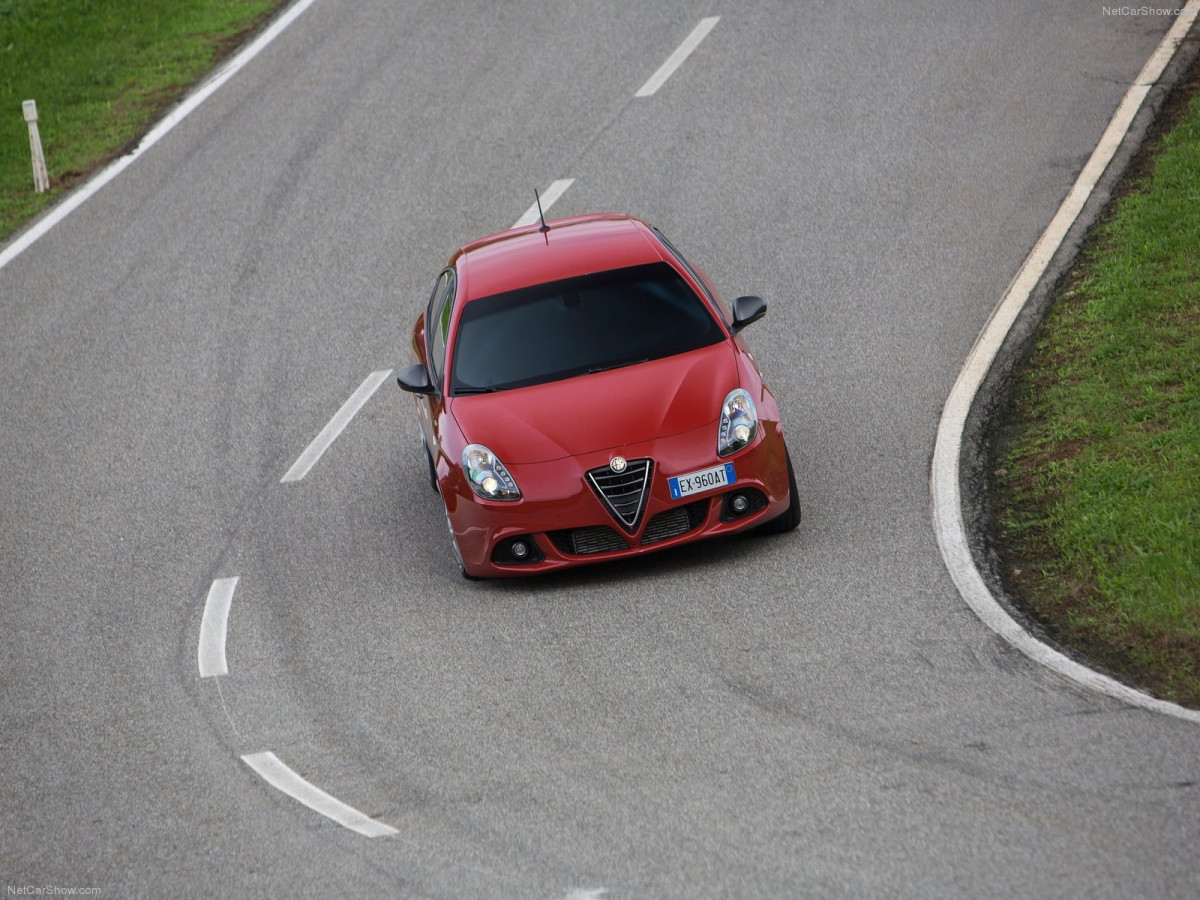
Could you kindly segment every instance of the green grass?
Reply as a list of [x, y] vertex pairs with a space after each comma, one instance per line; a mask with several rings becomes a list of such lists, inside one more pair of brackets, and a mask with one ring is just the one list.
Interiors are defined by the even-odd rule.
[[[5, 238], [74, 184], [130, 145], [200, 77], [283, 2], [279, 0], [0, 0], [0, 239]], [[20, 104], [29, 98], [37, 102], [41, 135], [52, 189], [42, 196], [34, 192], [28, 132]]]
[[1149, 169], [1092, 237], [1081, 262], [1054, 303], [1038, 335], [1033, 355], [1018, 377], [1012, 407], [995, 462], [993, 506], [1010, 592], [1063, 643], [1077, 648], [1101, 664], [1169, 699], [1200, 707], [1200, 98], [1197, 94], [1162, 141]]

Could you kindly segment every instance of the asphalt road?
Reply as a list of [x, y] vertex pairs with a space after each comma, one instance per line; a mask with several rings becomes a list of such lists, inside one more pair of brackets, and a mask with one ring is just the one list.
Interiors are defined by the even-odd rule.
[[[0, 797], [0, 883], [13, 888], [101, 888], [103, 896], [706, 897], [1191, 897], [1200, 893], [1200, 735], [1195, 726], [1088, 694], [1027, 661], [979, 623], [950, 584], [930, 528], [929, 463], [940, 409], [976, 333], [1074, 180], [1128, 85], [1171, 23], [1167, 17], [1107, 14], [1098, 2], [749, 4], [316, 2], [276, 41], [152, 150], [0, 272]], [[447, 255], [464, 241], [512, 225], [540, 188], [574, 177], [552, 215], [617, 209], [650, 219], [708, 271], [726, 297], [758, 292], [772, 307], [746, 334], [782, 405], [806, 513], [799, 531], [776, 539], [736, 539], [527, 583], [469, 584], [458, 577], [415, 444], [410, 398], [386, 382], [301, 482], [279, 479], [367, 375], [408, 363], [408, 331]], [[373, 839], [343, 827], [268, 785], [242, 758], [265, 752], [393, 833]], [[213, 580], [235, 577], [223, 676], [200, 677], [197, 662], [202, 617]], [[633, 95], [704, 16], [721, 16], [716, 28], [653, 97]]]

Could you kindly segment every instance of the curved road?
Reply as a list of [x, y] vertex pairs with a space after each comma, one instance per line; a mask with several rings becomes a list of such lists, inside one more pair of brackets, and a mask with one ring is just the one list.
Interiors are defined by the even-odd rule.
[[[946, 573], [930, 526], [929, 465], [940, 408], [980, 326], [1071, 185], [1128, 86], [1171, 23], [1165, 16], [1109, 15], [1097, 2], [753, 4], [496, 4], [321, 0], [160, 143], [0, 272], [0, 634], [0, 878], [7, 888], [100, 888], [105, 896], [362, 894], [412, 897], [1193, 896], [1200, 892], [1200, 735], [1195, 726], [1084, 692], [1012, 651], [968, 611]], [[406, 363], [408, 330], [447, 254], [466, 240], [513, 224], [540, 188], [574, 178], [552, 215], [615, 209], [649, 218], [706, 268], [725, 295], [762, 293], [772, 311], [746, 335], [781, 401], [806, 507], [801, 529], [780, 539], [737, 539], [527, 583], [473, 584], [458, 579], [415, 445], [408, 397], [385, 381], [302, 480], [280, 480], [366, 377]], [[341, 825], [271, 786], [252, 764], [274, 759], [357, 812], [375, 838]], [[234, 578], [222, 672], [203, 674], [202, 621], [214, 582]], [[704, 17], [717, 24], [655, 94], [634, 95]]]

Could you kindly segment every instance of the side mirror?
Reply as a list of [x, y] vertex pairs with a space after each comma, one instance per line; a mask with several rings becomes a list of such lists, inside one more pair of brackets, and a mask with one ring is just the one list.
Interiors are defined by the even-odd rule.
[[400, 371], [397, 376], [397, 381], [400, 387], [405, 391], [417, 394], [433, 394], [435, 390], [430, 378], [429, 373], [425, 366], [420, 364], [414, 364]]
[[740, 296], [733, 301], [733, 331], [736, 333], [764, 316], [767, 310], [767, 303], [759, 296]]

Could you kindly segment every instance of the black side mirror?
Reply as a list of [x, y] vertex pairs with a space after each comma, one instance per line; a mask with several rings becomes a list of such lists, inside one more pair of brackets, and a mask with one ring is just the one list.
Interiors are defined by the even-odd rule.
[[397, 376], [397, 381], [400, 387], [405, 391], [417, 394], [433, 394], [435, 390], [430, 378], [429, 373], [425, 366], [420, 364], [414, 364], [400, 371]]
[[767, 310], [767, 303], [759, 296], [740, 296], [733, 301], [733, 331], [736, 333], [764, 316]]

